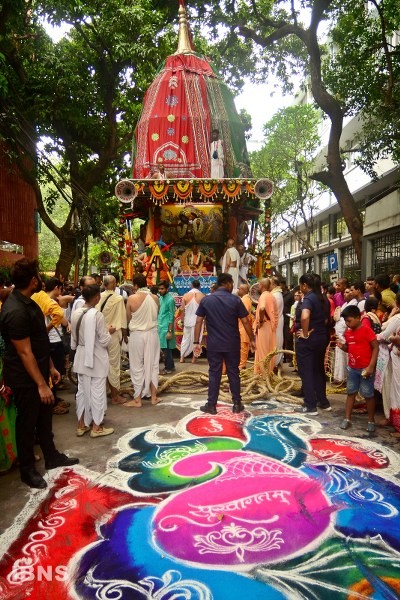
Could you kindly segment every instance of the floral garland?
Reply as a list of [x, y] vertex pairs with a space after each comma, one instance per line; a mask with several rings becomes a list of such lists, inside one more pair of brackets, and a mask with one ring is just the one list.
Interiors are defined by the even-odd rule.
[[[224, 179], [220, 180], [212, 179], [182, 179], [174, 180], [165, 179], [134, 181], [137, 192], [137, 195], [142, 194], [146, 195], [146, 189], [150, 194], [150, 198], [154, 204], [162, 204], [172, 199], [168, 197], [170, 185], [173, 190], [173, 196], [175, 200], [182, 201], [191, 200], [195, 189], [199, 192], [201, 198], [205, 201], [213, 201], [218, 200], [219, 193], [223, 195], [224, 199], [231, 203], [237, 200], [244, 191], [247, 197], [251, 197], [256, 198], [254, 188], [255, 184], [255, 180], [243, 179]], [[130, 207], [125, 209], [127, 213], [134, 212], [134, 208]]]
[[159, 179], [161, 180], [155, 180], [148, 183], [150, 192], [155, 200], [162, 201], [168, 196], [169, 182], [166, 180]]
[[179, 198], [181, 200], [186, 200], [192, 198], [193, 188], [193, 184], [192, 180], [178, 180], [173, 184], [174, 196], [175, 198]]
[[218, 191], [218, 182], [211, 180], [206, 180], [202, 181], [199, 181], [199, 191], [203, 199], [210, 199], [216, 196], [216, 195]]
[[225, 198], [234, 199], [236, 199], [239, 195], [241, 191], [242, 183], [240, 180], [229, 180], [227, 181], [223, 181], [222, 184], [222, 189]]

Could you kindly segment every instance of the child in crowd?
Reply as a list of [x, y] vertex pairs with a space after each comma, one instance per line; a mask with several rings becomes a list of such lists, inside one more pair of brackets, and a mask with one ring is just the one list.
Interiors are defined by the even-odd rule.
[[376, 365], [379, 347], [375, 334], [371, 328], [362, 326], [361, 321], [361, 314], [359, 308], [353, 304], [343, 309], [342, 316], [348, 328], [344, 333], [345, 343], [341, 342], [337, 342], [339, 347], [344, 351], [348, 353], [348, 363], [347, 396], [345, 412], [345, 417], [340, 426], [343, 430], [351, 427], [351, 416], [354, 403], [357, 393], [360, 392], [366, 400], [368, 416], [367, 432], [371, 433], [375, 431], [375, 424], [374, 420], [375, 408], [374, 385], [374, 373]]
[[361, 323], [364, 326], [371, 328], [376, 335], [380, 333], [382, 329], [380, 320], [377, 314], [379, 302], [377, 298], [372, 296], [367, 298], [365, 302], [365, 312], [362, 314]]

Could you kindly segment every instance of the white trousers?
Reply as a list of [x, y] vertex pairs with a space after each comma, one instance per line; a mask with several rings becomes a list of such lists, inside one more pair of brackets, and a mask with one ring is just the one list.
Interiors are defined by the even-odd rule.
[[85, 426], [90, 426], [93, 421], [96, 425], [100, 425], [104, 419], [104, 415], [107, 403], [106, 386], [106, 377], [93, 377], [86, 375], [78, 374], [78, 389], [76, 395], [76, 409], [78, 421], [84, 416], [84, 422]]
[[157, 327], [146, 331], [131, 331], [129, 337], [129, 352], [130, 374], [134, 390], [134, 397], [138, 398], [151, 396], [151, 382], [157, 390], [158, 386], [159, 368], [160, 352], [160, 345]]
[[120, 386], [120, 369], [121, 349], [122, 331], [118, 330], [111, 335], [111, 339], [110, 343], [108, 347], [109, 359], [109, 367], [108, 378], [110, 385], [117, 389], [119, 392]]

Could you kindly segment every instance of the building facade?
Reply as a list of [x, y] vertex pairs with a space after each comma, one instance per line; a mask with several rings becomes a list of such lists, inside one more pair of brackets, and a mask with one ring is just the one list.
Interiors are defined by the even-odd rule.
[[38, 258], [38, 234], [40, 223], [39, 216], [36, 209], [36, 202], [34, 190], [20, 177], [15, 166], [11, 164], [4, 149], [0, 147], [0, 265], [7, 267], [23, 256], [30, 258]]
[[[334, 281], [339, 277], [347, 277], [353, 280], [380, 273], [400, 274], [400, 168], [389, 159], [381, 160], [376, 164], [377, 180], [373, 180], [354, 163], [357, 155], [356, 135], [361, 126], [358, 116], [346, 121], [342, 134], [341, 146], [348, 151], [344, 169], [346, 180], [358, 206], [364, 222], [363, 241], [363, 256], [361, 268], [358, 264], [354, 248], [339, 206], [331, 191], [323, 192], [318, 201], [319, 211], [314, 217], [310, 240], [313, 251], [306, 252], [293, 233], [289, 231], [275, 239], [272, 250], [277, 268], [292, 286], [302, 274], [311, 271], [319, 273], [325, 282]], [[316, 171], [322, 167], [328, 149], [322, 143], [315, 161]], [[299, 234], [305, 229], [304, 224], [298, 223]], [[328, 132], [321, 130], [322, 140]]]

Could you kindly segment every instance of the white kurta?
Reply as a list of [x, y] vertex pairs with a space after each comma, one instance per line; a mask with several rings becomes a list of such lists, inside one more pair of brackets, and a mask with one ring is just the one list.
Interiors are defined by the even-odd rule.
[[[393, 353], [393, 349], [392, 351], [383, 374], [382, 391], [381, 389], [382, 394], [383, 408], [385, 416], [388, 420], [390, 417], [390, 410], [391, 406], [390, 393], [391, 383], [393, 375], [393, 363], [392, 359]], [[377, 335], [377, 339], [387, 341], [391, 335], [395, 335], [397, 330], [400, 325], [400, 315], [396, 314], [382, 325], [382, 332]], [[381, 348], [382, 343], [380, 345]]]
[[[343, 351], [337, 346], [335, 347], [334, 370], [334, 381], [339, 382], [343, 382], [347, 380], [347, 353]], [[344, 339], [343, 333], [347, 330], [347, 326], [342, 316], [334, 325], [336, 337], [337, 336]], [[342, 305], [340, 312], [342, 313], [345, 307], [349, 305], [356, 305], [357, 303], [356, 299], [352, 299], [351, 301]]]
[[78, 388], [76, 396], [76, 408], [78, 421], [84, 415], [85, 426], [90, 426], [92, 419], [97, 426], [102, 423], [107, 403], [106, 388], [106, 380], [109, 367], [108, 348], [111, 338], [105, 323], [104, 316], [94, 308], [88, 310], [81, 320], [78, 341], [76, 335], [77, 323], [84, 309], [82, 305], [72, 314], [71, 331], [71, 348], [76, 350], [74, 362], [74, 370], [78, 375]]
[[212, 179], [220, 179], [224, 178], [224, 152], [223, 145], [221, 140], [216, 140], [211, 142], [210, 149], [211, 176]]
[[[224, 273], [226, 272], [232, 275], [233, 281], [233, 285], [234, 289], [238, 289], [239, 271], [240, 257], [239, 253], [235, 247], [232, 247], [227, 249], [224, 255], [222, 262], [222, 272]], [[235, 263], [236, 266], [230, 266], [228, 269], [226, 268], [227, 258], [228, 253], [230, 257], [230, 264]]]

